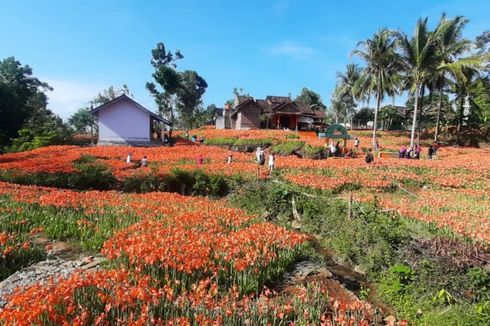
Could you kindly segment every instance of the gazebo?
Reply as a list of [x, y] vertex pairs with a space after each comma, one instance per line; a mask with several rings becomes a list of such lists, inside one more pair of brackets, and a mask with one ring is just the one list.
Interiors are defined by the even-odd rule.
[[331, 138], [332, 139], [343, 139], [343, 144], [345, 149], [347, 140], [352, 138], [348, 133], [346, 128], [343, 126], [339, 124], [334, 124], [329, 126], [325, 132], [326, 133], [319, 133], [318, 136], [320, 138], [325, 138], [326, 140], [326, 144], [328, 144]]

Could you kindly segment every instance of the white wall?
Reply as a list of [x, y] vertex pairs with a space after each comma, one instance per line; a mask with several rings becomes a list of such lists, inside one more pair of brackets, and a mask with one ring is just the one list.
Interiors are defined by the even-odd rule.
[[114, 103], [98, 112], [99, 130], [99, 142], [115, 142], [138, 141], [150, 141], [150, 115], [138, 108], [133, 103], [122, 100]]

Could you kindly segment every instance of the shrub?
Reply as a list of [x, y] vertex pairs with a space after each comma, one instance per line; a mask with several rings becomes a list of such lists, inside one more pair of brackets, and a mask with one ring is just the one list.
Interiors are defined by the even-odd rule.
[[294, 141], [289, 141], [287, 142], [282, 142], [275, 145], [271, 148], [272, 153], [282, 155], [289, 155], [293, 154], [297, 151], [298, 151], [304, 146], [304, 142]]

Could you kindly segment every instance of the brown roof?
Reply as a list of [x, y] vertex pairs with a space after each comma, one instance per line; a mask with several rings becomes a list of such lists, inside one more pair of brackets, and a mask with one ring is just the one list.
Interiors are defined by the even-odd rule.
[[276, 102], [290, 102], [292, 101], [290, 97], [288, 96], [270, 96], [270, 95], [266, 97], [266, 101], [269, 101], [273, 103]]

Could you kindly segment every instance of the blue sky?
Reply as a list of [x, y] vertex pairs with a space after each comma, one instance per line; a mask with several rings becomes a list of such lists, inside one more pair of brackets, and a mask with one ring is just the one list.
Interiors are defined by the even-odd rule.
[[304, 86], [319, 92], [327, 104], [336, 81], [336, 72], [344, 70], [346, 64], [357, 60], [349, 55], [358, 42], [368, 38], [381, 27], [399, 28], [411, 34], [418, 18], [427, 16], [434, 27], [443, 11], [449, 16], [463, 15], [470, 20], [465, 32], [466, 37], [473, 38], [490, 27], [490, 0], [442, 1], [417, 0], [407, 1], [319, 1], [297, 0], [261, 1], [170, 1], [130, 0], [126, 1], [0, 0], [0, 59], [11, 56], [34, 68], [34, 75], [51, 84], [55, 90], [49, 93], [51, 109], [65, 118], [84, 105], [101, 90], [111, 85], [117, 86], [128, 85], [136, 100], [153, 111], [156, 107], [145, 88], [145, 83], [151, 80], [150, 52], [160, 40], [171, 50], [180, 49], [185, 58], [179, 62], [178, 69], [196, 70], [209, 84], [204, 100], [205, 105], [213, 103], [219, 106], [232, 97], [233, 87], [242, 88], [253, 96], [260, 98], [270, 95], [297, 95]]

